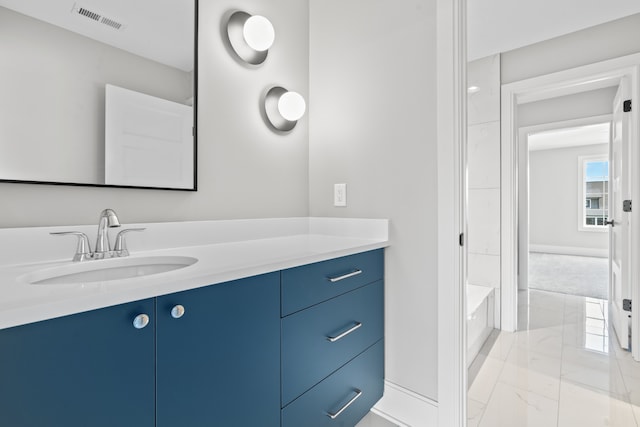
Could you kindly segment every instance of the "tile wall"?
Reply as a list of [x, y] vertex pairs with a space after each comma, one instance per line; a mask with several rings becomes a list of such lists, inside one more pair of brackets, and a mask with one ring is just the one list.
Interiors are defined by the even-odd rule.
[[[500, 133], [500, 54], [469, 62], [468, 67], [468, 88], [476, 87], [478, 91], [470, 90], [468, 96], [468, 271], [468, 283], [495, 288], [495, 301], [500, 302]], [[496, 302], [495, 326], [500, 327], [500, 304]]]

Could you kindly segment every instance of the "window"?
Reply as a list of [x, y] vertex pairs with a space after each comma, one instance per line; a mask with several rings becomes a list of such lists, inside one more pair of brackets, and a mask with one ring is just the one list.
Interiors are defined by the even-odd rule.
[[608, 182], [609, 170], [608, 159], [602, 156], [590, 157], [580, 157], [580, 163], [581, 167], [580, 180], [582, 187], [580, 197], [582, 201], [580, 205], [580, 229], [585, 230], [606, 229], [606, 221], [608, 217]]
[[601, 201], [600, 197], [592, 198], [587, 196], [585, 200], [585, 207], [588, 209], [600, 209]]

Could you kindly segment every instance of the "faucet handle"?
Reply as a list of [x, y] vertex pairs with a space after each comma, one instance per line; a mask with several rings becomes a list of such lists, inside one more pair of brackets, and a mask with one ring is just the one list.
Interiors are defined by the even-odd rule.
[[146, 230], [146, 228], [128, 228], [130, 229], [125, 229], [121, 231], [117, 234], [116, 239], [114, 251], [117, 255], [122, 257], [124, 256], [128, 256], [129, 252], [126, 246], [125, 234], [132, 231], [137, 232]]
[[91, 253], [90, 244], [87, 236], [85, 233], [74, 231], [67, 232], [52, 232], [49, 234], [58, 236], [69, 235], [74, 235], [78, 237], [76, 252], [73, 258], [73, 262], [83, 261], [86, 260], [91, 259]]

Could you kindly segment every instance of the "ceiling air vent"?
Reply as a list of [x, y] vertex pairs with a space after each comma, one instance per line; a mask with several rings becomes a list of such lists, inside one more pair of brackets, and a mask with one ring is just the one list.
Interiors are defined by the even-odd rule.
[[118, 20], [111, 17], [108, 17], [98, 11], [89, 9], [85, 7], [81, 6], [76, 3], [72, 9], [72, 13], [85, 17], [93, 21], [104, 25], [117, 30], [125, 29], [125, 25]]
[[123, 24], [115, 20], [109, 18], [103, 17], [102, 18], [100, 22], [103, 24], [111, 27], [118, 30], [123, 26]]
[[99, 22], [101, 17], [100, 15], [87, 9], [80, 7], [77, 11], [78, 14]]

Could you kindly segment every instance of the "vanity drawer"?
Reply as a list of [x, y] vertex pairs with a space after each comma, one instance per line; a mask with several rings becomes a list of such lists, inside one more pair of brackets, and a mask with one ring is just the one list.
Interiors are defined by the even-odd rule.
[[[282, 427], [296, 427], [353, 426], [369, 412], [370, 408], [383, 396], [384, 358], [384, 341], [380, 340], [364, 352], [286, 407], [282, 411]], [[336, 418], [331, 419], [330, 413]], [[337, 415], [342, 408], [346, 408]]]
[[282, 317], [352, 290], [372, 282], [383, 279], [384, 272], [383, 261], [383, 249], [371, 251], [306, 265], [282, 271], [281, 281], [282, 293]]
[[378, 281], [282, 319], [282, 407], [287, 404], [328, 376], [364, 350], [383, 337], [384, 330], [383, 321], [383, 281]]

